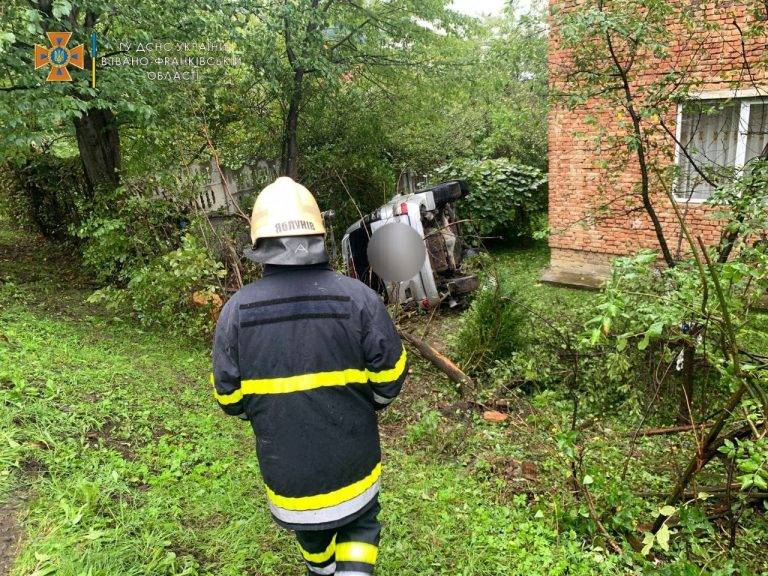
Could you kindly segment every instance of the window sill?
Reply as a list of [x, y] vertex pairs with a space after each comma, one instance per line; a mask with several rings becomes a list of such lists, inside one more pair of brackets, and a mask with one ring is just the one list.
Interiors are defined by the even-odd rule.
[[709, 200], [709, 198], [704, 199], [694, 198], [689, 199], [684, 197], [676, 196], [678, 195], [673, 195], [675, 202], [679, 204], [694, 205], [702, 205], [706, 204]]

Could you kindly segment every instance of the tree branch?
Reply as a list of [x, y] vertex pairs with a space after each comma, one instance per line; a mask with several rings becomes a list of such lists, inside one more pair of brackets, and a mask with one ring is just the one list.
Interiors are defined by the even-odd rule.
[[[636, 141], [635, 150], [641, 174], [641, 194], [644, 207], [653, 224], [654, 228], [664, 260], [671, 269], [676, 263], [669, 249], [662, 226], [650, 197], [648, 166], [644, 145], [641, 119], [634, 107], [634, 98], [627, 72], [622, 66], [614, 47], [609, 30], [605, 31], [605, 37], [611, 58], [616, 69], [620, 76], [625, 95], [625, 101], [624, 106], [630, 116]], [[599, 3], [599, 10], [603, 12], [603, 4], [602, 0]]]

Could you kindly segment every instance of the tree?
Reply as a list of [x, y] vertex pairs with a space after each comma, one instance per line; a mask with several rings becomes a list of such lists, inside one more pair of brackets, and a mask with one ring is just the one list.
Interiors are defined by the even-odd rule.
[[[197, 3], [180, 1], [124, 3], [117, 5], [99, 0], [12, 0], [1, 8], [3, 25], [0, 31], [0, 54], [4, 80], [0, 81], [0, 115], [8, 122], [0, 143], [0, 149], [6, 157], [28, 154], [30, 146], [41, 148], [74, 132], [76, 145], [91, 189], [115, 189], [120, 181], [122, 162], [120, 125], [141, 125], [145, 128], [167, 96], [164, 84], [149, 79], [146, 68], [136, 65], [103, 67], [99, 61], [98, 85], [90, 86], [90, 73], [73, 71], [73, 82], [44, 82], [45, 72], [33, 68], [33, 46], [47, 42], [45, 31], [72, 32], [72, 45], [82, 43], [89, 45], [91, 34], [96, 32], [99, 43], [99, 58], [118, 56], [135, 57], [142, 54], [130, 53], [118, 45], [119, 40], [128, 40], [135, 46], [144, 43], [167, 42], [205, 36], [203, 32], [210, 29], [220, 13], [215, 12], [202, 16], [196, 12]], [[85, 50], [85, 71], [91, 67], [91, 50]]]
[[[345, 0], [295, 0], [249, 5], [241, 10], [241, 19], [249, 32], [255, 34], [257, 42], [246, 42], [254, 47], [251, 56], [254, 72], [265, 76], [279, 100], [283, 118], [280, 168], [282, 173], [294, 177], [298, 176], [300, 114], [308, 99], [323, 93], [333, 93], [346, 83], [365, 79], [375, 84], [380, 73], [392, 67], [405, 68], [423, 65], [416, 56], [421, 45], [436, 41], [441, 33], [451, 33], [462, 20], [457, 14], [447, 9], [445, 0], [358, 3]], [[274, 33], [264, 36], [263, 29]]]
[[[607, 178], [629, 175], [632, 184], [630, 210], [638, 201], [652, 223], [666, 270], [654, 270], [657, 253], [642, 254], [630, 265], [644, 267], [643, 275], [618, 264], [592, 325], [592, 339], [595, 343], [611, 332], [613, 320], [626, 319], [637, 323], [616, 338], [617, 349], [623, 353], [632, 334], [645, 333], [637, 348], [645, 351], [651, 339], [665, 338], [664, 345], [684, 363], [681, 404], [690, 417], [696, 359], [719, 373], [721, 404], [712, 423], [696, 437], [696, 451], [676, 481], [645, 540], [646, 548], [669, 537], [668, 519], [675, 511], [693, 477], [726, 446], [759, 434], [750, 422], [729, 432], [725, 429], [737, 408], [748, 410], [742, 401], [749, 393], [765, 414], [768, 403], [763, 372], [754, 368], [748, 335], [755, 327], [752, 302], [765, 293], [765, 248], [750, 244], [764, 226], [766, 185], [763, 159], [744, 167], [706, 166], [690, 153], [687, 143], [678, 141], [674, 124], [678, 102], [701, 108], [700, 116], [715, 113], [728, 103], [692, 104], [690, 96], [713, 75], [712, 66], [703, 66], [709, 41], [726, 27], [737, 30], [738, 36], [724, 42], [730, 50], [735, 46], [741, 71], [731, 88], [754, 88], [756, 78], [764, 77], [764, 62], [752, 65], [749, 45], [765, 45], [766, 30], [764, 3], [703, 5], [665, 0], [597, 0], [580, 3], [561, 2], [554, 6], [554, 27], [562, 61], [556, 72], [560, 102], [581, 112], [605, 161], [598, 167]], [[674, 177], [680, 173], [674, 157], [675, 148], [701, 179], [715, 190], [709, 203], [725, 207], [723, 241], [711, 251], [687, 224], [684, 205], [672, 195]], [[672, 213], [679, 226], [680, 240], [688, 249], [685, 254], [674, 254], [658, 214], [659, 206]], [[644, 276], [650, 287], [639, 287], [637, 279]], [[732, 464], [737, 463], [736, 450], [731, 452]], [[620, 194], [627, 195], [627, 187], [619, 186]], [[742, 250], [731, 253], [736, 242]]]

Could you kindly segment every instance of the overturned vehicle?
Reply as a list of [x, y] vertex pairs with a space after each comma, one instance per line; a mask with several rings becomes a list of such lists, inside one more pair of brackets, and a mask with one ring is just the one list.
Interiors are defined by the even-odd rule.
[[[386, 302], [417, 305], [426, 309], [444, 302], [452, 307], [461, 302], [463, 296], [475, 290], [478, 286], [477, 277], [462, 273], [461, 264], [465, 252], [460, 225], [456, 217], [454, 203], [469, 192], [466, 183], [462, 181], [449, 181], [413, 193], [395, 196], [388, 202], [349, 226], [342, 240], [342, 253], [347, 274], [360, 280], [384, 296]], [[420, 237], [426, 247], [426, 256], [420, 269], [412, 278], [399, 282], [384, 282], [370, 266], [368, 255], [369, 240], [378, 229], [392, 222], [400, 222], [412, 228]]]

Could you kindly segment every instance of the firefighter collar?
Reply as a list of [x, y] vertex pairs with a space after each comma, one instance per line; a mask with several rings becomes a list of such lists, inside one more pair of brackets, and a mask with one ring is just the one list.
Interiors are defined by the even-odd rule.
[[321, 263], [310, 265], [286, 265], [266, 264], [263, 269], [262, 277], [268, 276], [285, 272], [309, 271], [316, 270], [332, 270], [332, 268], [328, 262]]
[[255, 249], [246, 249], [244, 255], [250, 260], [264, 264], [271, 264], [291, 266], [300, 266], [324, 263], [328, 262], [329, 258], [325, 248], [323, 235], [309, 235], [307, 236], [291, 236], [259, 239]]

